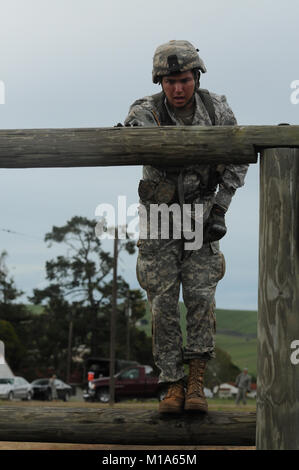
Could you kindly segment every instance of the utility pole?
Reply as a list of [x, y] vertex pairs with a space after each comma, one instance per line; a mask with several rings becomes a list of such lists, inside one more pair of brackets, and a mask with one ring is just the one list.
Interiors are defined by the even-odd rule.
[[126, 358], [128, 360], [130, 360], [130, 331], [131, 317], [132, 313], [131, 302], [129, 294], [128, 293], [128, 298], [126, 311], [127, 323], [127, 346], [126, 351], [127, 349]]
[[70, 316], [69, 324], [68, 343], [67, 363], [67, 365], [66, 382], [69, 383], [70, 379], [71, 370], [72, 354], [72, 347], [73, 327], [73, 314], [71, 311]]
[[112, 308], [110, 322], [110, 371], [109, 392], [110, 396], [109, 401], [109, 405], [113, 406], [115, 402], [115, 377], [114, 379], [115, 371], [115, 340], [116, 324], [117, 302], [117, 270], [118, 248], [118, 227], [115, 228], [114, 249], [113, 277], [112, 303]]

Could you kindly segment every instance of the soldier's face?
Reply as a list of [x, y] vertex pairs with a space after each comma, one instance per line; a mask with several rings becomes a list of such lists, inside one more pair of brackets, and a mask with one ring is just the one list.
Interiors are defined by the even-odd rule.
[[188, 103], [188, 106], [192, 106], [192, 102], [189, 102], [193, 95], [195, 86], [195, 82], [194, 77], [192, 71], [186, 71], [188, 72], [179, 73], [174, 75], [164, 76], [162, 79], [162, 87], [169, 103], [176, 108], [183, 108]]

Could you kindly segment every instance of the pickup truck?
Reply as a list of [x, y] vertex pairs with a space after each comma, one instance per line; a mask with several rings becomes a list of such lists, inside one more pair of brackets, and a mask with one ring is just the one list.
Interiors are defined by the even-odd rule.
[[[127, 367], [115, 375], [115, 401], [130, 398], [155, 398], [162, 399], [164, 392], [158, 383], [158, 377], [154, 376], [152, 367], [148, 366], [136, 365], [136, 366]], [[109, 389], [109, 377], [101, 377], [89, 382], [87, 390], [83, 395], [84, 401], [99, 401], [103, 403], [108, 403], [110, 398]]]

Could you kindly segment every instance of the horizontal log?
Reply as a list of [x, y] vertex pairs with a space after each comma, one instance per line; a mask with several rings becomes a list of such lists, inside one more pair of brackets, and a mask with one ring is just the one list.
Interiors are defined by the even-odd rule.
[[[177, 453], [177, 451], [181, 452], [186, 451], [198, 451], [207, 450], [211, 451], [218, 450], [224, 450], [229, 451], [242, 450], [249, 451], [256, 450], [256, 446], [195, 446], [189, 446], [187, 445], [183, 446], [177, 445], [171, 446], [167, 445], [163, 446], [157, 445], [152, 446], [146, 445], [129, 445], [107, 444], [89, 444], [57, 443], [19, 442], [3, 441], [5, 442], [0, 442], [0, 452], [3, 450], [71, 450], [75, 451], [78, 450], [92, 450], [105, 451], [110, 450], [116, 452], [122, 450], [129, 451], [131, 450], [136, 451], [145, 451], [149, 452], [153, 451], [157, 454], [157, 451], [172, 451]], [[24, 454], [22, 456], [23, 459]]]
[[168, 126], [170, 127], [97, 128], [0, 130], [0, 168], [77, 167], [139, 165], [157, 165], [168, 166], [185, 165], [197, 163], [233, 163], [237, 164], [257, 162], [257, 154], [262, 148], [277, 147], [299, 147], [299, 126]]
[[167, 416], [161, 417], [156, 410], [141, 410], [105, 408], [81, 408], [0, 406], [0, 441], [49, 442], [59, 442], [99, 444], [149, 445], [229, 445], [250, 446], [255, 445], [255, 434], [256, 422], [255, 413], [220, 412], [212, 411], [205, 415], [197, 414], [184, 414], [180, 416]]

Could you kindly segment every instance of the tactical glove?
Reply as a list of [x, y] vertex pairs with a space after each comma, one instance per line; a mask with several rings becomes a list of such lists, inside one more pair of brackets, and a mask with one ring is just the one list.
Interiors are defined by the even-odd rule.
[[216, 204], [214, 204], [211, 210], [210, 215], [206, 224], [204, 228], [204, 235], [203, 233], [204, 242], [211, 242], [219, 240], [225, 235], [227, 231], [225, 221], [225, 210]]
[[140, 125], [135, 121], [133, 121], [132, 124], [125, 124], [125, 126], [121, 123], [117, 123], [114, 127], [134, 127]]

